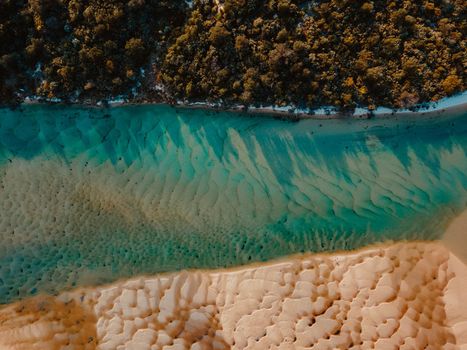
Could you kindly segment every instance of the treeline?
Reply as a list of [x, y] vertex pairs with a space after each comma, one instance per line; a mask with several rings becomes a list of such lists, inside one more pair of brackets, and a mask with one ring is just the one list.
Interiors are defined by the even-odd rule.
[[65, 100], [105, 99], [137, 90], [144, 99], [155, 101], [170, 101], [175, 99], [224, 103], [293, 105], [311, 107], [329, 105], [348, 111], [358, 105], [369, 106], [409, 107], [418, 103], [435, 100], [466, 89], [467, 49], [466, 45], [467, 13], [464, 0], [411, 1], [407, 0], [377, 1], [344, 0], [312, 1], [288, 0], [198, 0], [190, 8], [185, 1], [132, 0], [128, 1], [78, 0], [5, 0], [0, 3], [0, 98], [2, 102], [33, 94], [46, 97], [58, 97]]

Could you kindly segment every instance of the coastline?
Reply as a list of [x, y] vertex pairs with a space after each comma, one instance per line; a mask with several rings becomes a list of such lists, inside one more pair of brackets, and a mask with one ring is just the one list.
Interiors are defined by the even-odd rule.
[[424, 116], [429, 115], [441, 115], [447, 112], [460, 113], [467, 111], [467, 90], [462, 93], [446, 98], [439, 101], [421, 104], [415, 106], [411, 109], [392, 109], [385, 107], [379, 107], [372, 111], [367, 108], [356, 108], [353, 113], [347, 113], [338, 111], [333, 107], [321, 107], [314, 109], [303, 109], [292, 106], [280, 107], [274, 106], [248, 107], [240, 105], [235, 106], [225, 107], [205, 103], [179, 104], [174, 105], [176, 108], [199, 109], [224, 111], [252, 115], [267, 115], [287, 119], [297, 119], [295, 120], [310, 119], [324, 120], [331, 119], [368, 119], [375, 118], [382, 119], [391, 118], [396, 116], [401, 117], [420, 115]]
[[[0, 265], [9, 267], [10, 255], [15, 261], [16, 275], [5, 272], [2, 276], [3, 282], [14, 288], [0, 295], [6, 301], [35, 292], [55, 290], [91, 282], [102, 283], [127, 276], [191, 268], [233, 266], [303, 251], [319, 251], [358, 247], [382, 239], [433, 239], [439, 236], [452, 218], [465, 208], [466, 160], [465, 150], [467, 121], [464, 116], [426, 119], [348, 120], [286, 122], [269, 118], [247, 118], [225, 113], [209, 113], [198, 111], [178, 111], [169, 107], [138, 106], [107, 109], [36, 105], [16, 111], [3, 110], [0, 132], [2, 139], [2, 214], [6, 238], [3, 247], [9, 254], [0, 260]], [[53, 279], [31, 285], [38, 274], [48, 276], [71, 274], [69, 279]], [[55, 216], [31, 215], [35, 211], [41, 213], [44, 208]], [[7, 233], [14, 229], [20, 233], [12, 242]], [[68, 225], [81, 217], [87, 218], [83, 225]], [[50, 260], [61, 261], [55, 265], [42, 264]], [[16, 242], [28, 241], [27, 250]], [[27, 222], [14, 218], [29, 217]], [[29, 227], [41, 227], [32, 232]], [[32, 283], [18, 283], [24, 279]]]
[[408, 109], [392, 109], [385, 107], [379, 107], [374, 110], [359, 107], [355, 109], [353, 113], [340, 112], [333, 107], [321, 107], [313, 109], [304, 109], [293, 106], [278, 107], [276, 106], [259, 106], [261, 107], [239, 105], [225, 106], [219, 104], [199, 102], [192, 103], [188, 102], [178, 101], [174, 103], [161, 102], [143, 98], [141, 99], [129, 100], [122, 97], [110, 100], [102, 101], [89, 101], [66, 103], [59, 99], [42, 99], [34, 96], [25, 98], [21, 104], [29, 105], [32, 104], [68, 104], [72, 106], [80, 106], [92, 108], [118, 108], [124, 106], [149, 105], [160, 106], [169, 106], [178, 109], [187, 109], [202, 110], [210, 112], [229, 112], [247, 116], [267, 116], [279, 119], [294, 121], [310, 119], [323, 120], [335, 119], [340, 120], [389, 119], [397, 117], [405, 118], [410, 117], [439, 117], [448, 113], [456, 115], [467, 111], [467, 90], [457, 95], [444, 98], [436, 102], [432, 102], [416, 105], [412, 108]]
[[461, 299], [467, 273], [466, 266], [439, 242], [410, 241], [376, 246], [342, 254], [294, 256], [287, 259], [234, 269], [181, 271], [176, 273], [134, 277], [104, 286], [80, 288], [53, 296], [41, 295], [0, 307], [0, 346], [7, 348], [28, 349], [32, 343], [47, 348], [66, 346], [76, 349], [112, 349], [123, 347], [130, 349], [168, 346], [174, 348], [269, 349], [274, 343], [290, 344], [296, 349], [305, 349], [310, 344], [318, 344], [321, 348], [352, 347], [351, 344], [364, 344], [378, 348], [394, 348], [402, 343], [411, 344], [420, 349], [432, 343], [436, 348], [453, 349], [466, 346], [467, 338], [464, 330], [467, 319], [467, 310]]

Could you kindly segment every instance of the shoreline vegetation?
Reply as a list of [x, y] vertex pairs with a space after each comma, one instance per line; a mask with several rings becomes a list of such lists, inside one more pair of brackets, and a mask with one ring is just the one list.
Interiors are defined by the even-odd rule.
[[[42, 101], [105, 106], [119, 100], [125, 103], [162, 103], [181, 107], [244, 111], [255, 114], [272, 114], [286, 118], [389, 115], [411, 111], [429, 112], [434, 102], [465, 91], [467, 83], [466, 67], [467, 63], [467, 13], [462, 0], [413, 2], [404, 0], [381, 1], [326, 0], [317, 2], [296, 0], [198, 0], [191, 2], [180, 0], [137, 0], [108, 2], [100, 0], [5, 0], [0, 5], [0, 105], [16, 105], [23, 102]], [[465, 92], [458, 103], [465, 105]]]
[[[439, 117], [448, 113], [454, 115], [467, 112], [467, 91], [454, 96], [446, 97], [436, 102], [426, 103], [413, 106], [409, 109], [392, 109], [384, 107], [377, 107], [374, 111], [367, 108], [357, 108], [352, 111], [341, 111], [335, 107], [324, 107], [313, 109], [300, 109], [294, 106], [256, 106], [234, 105], [226, 106], [199, 102], [195, 103], [185, 103], [179, 100], [175, 103], [155, 102], [148, 100], [135, 100], [118, 99], [98, 101], [93, 101], [89, 100], [78, 103], [65, 102], [58, 99], [41, 99], [36, 96], [32, 97], [27, 97], [22, 101], [22, 105], [46, 104], [80, 106], [94, 108], [116, 108], [126, 106], [140, 106], [144, 105], [167, 106], [177, 109], [187, 109], [204, 110], [208, 112], [229, 112], [247, 116], [256, 116], [263, 115], [278, 119], [282, 119], [290, 121], [297, 121], [305, 119], [315, 119], [319, 120], [338, 119], [370, 119], [374, 118], [381, 119], [397, 117], [417, 116], [417, 120], [422, 116], [430, 117], [433, 116]], [[17, 106], [9, 106], [15, 108]]]

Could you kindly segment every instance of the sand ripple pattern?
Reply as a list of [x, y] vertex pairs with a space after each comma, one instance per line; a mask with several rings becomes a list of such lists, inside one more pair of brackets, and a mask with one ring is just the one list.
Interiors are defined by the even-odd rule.
[[430, 239], [439, 237], [449, 222], [466, 207], [467, 174], [467, 118], [463, 115], [423, 121], [406, 120], [380, 121], [304, 121], [294, 123], [264, 118], [247, 118], [225, 113], [179, 110], [162, 106], [133, 106], [107, 110], [52, 106], [26, 106], [16, 111], [0, 110], [0, 304], [42, 292], [53, 293], [78, 286], [99, 284], [137, 275], [191, 268], [218, 268], [265, 260], [298, 252], [349, 249], [388, 239]]
[[0, 348], [21, 350], [48, 349], [152, 350], [161, 349], [352, 349], [417, 350], [426, 348], [444, 350], [465, 349], [467, 345], [467, 307], [460, 296], [464, 293], [467, 281], [467, 268], [438, 243], [408, 243], [364, 250], [357, 253], [298, 257], [279, 262], [241, 268], [233, 271], [185, 272], [170, 275], [134, 279], [95, 289], [86, 289], [64, 294], [57, 297], [38, 297], [9, 306], [0, 311]]

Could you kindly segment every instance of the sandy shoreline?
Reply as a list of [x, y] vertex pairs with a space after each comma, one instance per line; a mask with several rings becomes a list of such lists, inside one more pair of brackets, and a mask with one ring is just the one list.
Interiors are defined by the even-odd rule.
[[393, 110], [385, 107], [380, 107], [373, 111], [363, 108], [358, 108], [351, 114], [339, 112], [330, 107], [326, 107], [309, 110], [297, 108], [292, 106], [282, 107], [266, 106], [268, 107], [254, 107], [236, 106], [224, 108], [206, 104], [178, 104], [173, 106], [177, 108], [194, 109], [215, 110], [221, 112], [226, 111], [230, 112], [254, 115], [271, 115], [286, 119], [316, 119], [320, 120], [333, 119], [368, 119], [373, 118], [382, 119], [398, 117], [425, 116], [439, 116], [446, 113], [457, 114], [467, 111], [467, 91], [461, 94], [443, 99], [435, 103], [428, 103], [414, 107], [412, 110], [406, 109]]
[[[0, 349], [138, 349], [269, 349], [273, 348], [296, 349], [314, 348], [319, 349], [350, 348], [403, 349], [467, 349], [467, 308], [463, 298], [467, 284], [467, 247], [463, 238], [467, 232], [467, 211], [453, 221], [442, 242], [411, 241], [407, 242], [386, 242], [352, 251], [312, 254], [298, 254], [266, 262], [215, 270], [191, 270], [146, 276], [139, 276], [102, 286], [81, 288], [55, 296], [40, 296], [27, 299], [0, 308]], [[371, 116], [376, 119], [407, 118], [416, 120], [465, 113], [467, 109], [467, 94], [463, 93], [457, 100], [444, 101], [435, 108], [423, 111], [378, 112]], [[250, 115], [261, 114], [288, 119], [369, 119], [363, 114], [354, 116], [293, 114], [266, 108], [252, 112], [230, 111]], [[184, 109], [217, 110], [203, 105], [173, 107]]]
[[[316, 120], [339, 119], [385, 119], [398, 117], [405, 118], [415, 116], [438, 117], [445, 114], [459, 114], [467, 111], [467, 91], [457, 95], [445, 98], [439, 101], [421, 104], [410, 109], [397, 109], [393, 110], [385, 107], [379, 107], [372, 111], [365, 108], [356, 108], [352, 114], [339, 112], [332, 107], [324, 107], [313, 109], [302, 109], [292, 106], [281, 107], [269, 106], [260, 107], [237, 105], [229, 106], [225, 106], [207, 103], [189, 103], [178, 101], [175, 103], [157, 102], [143, 99], [137, 102], [129, 101], [124, 98], [106, 101], [86, 101], [79, 103], [70, 103], [71, 106], [79, 106], [103, 108], [109, 107], [114, 108], [125, 106], [145, 105], [166, 106], [170, 106], [177, 109], [192, 109], [209, 111], [214, 112], [230, 112], [248, 116], [268, 116], [288, 120], [316, 119]], [[66, 104], [58, 99], [42, 99], [35, 97], [25, 97], [23, 104]]]
[[311, 346], [321, 349], [349, 348], [404, 349], [465, 349], [467, 344], [467, 309], [461, 297], [467, 280], [467, 267], [439, 242], [401, 242], [382, 246], [365, 248], [355, 252], [309, 255], [226, 270], [204, 271], [184, 271], [170, 274], [133, 278], [97, 288], [83, 288], [55, 296], [40, 296], [3, 307], [0, 311], [0, 349], [30, 349], [33, 343], [37, 348], [70, 349], [269, 349], [273, 348], [305, 349]]

